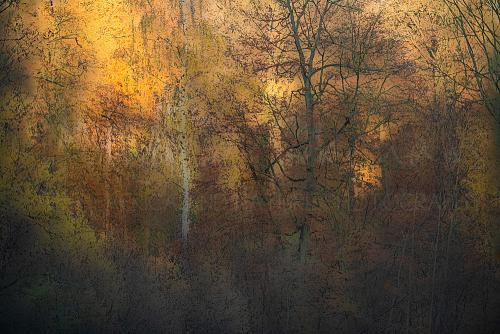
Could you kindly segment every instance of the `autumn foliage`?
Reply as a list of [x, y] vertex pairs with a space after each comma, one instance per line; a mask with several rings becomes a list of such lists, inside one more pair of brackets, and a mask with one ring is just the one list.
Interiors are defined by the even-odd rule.
[[499, 326], [500, 196], [499, 3], [494, 0], [236, 0], [123, 0], [40, 0], [34, 1], [0, 0], [0, 331], [7, 333], [57, 332], [208, 333], [493, 333]]

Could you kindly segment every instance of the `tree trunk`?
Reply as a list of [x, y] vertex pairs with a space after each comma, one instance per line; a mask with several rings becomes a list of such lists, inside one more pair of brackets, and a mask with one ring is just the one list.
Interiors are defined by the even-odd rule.
[[182, 184], [183, 200], [182, 204], [181, 225], [181, 230], [183, 245], [186, 246], [189, 229], [190, 195], [190, 178], [189, 159], [187, 133], [187, 119], [186, 110], [182, 109], [180, 113], [181, 121], [181, 135], [180, 152], [181, 166]]
[[300, 232], [299, 243], [299, 255], [302, 262], [305, 262], [308, 250], [308, 246], [310, 234], [310, 222], [315, 186], [314, 168], [317, 153], [316, 144], [316, 128], [314, 116], [314, 104], [313, 91], [311, 81], [311, 77], [314, 72], [313, 67], [314, 53], [312, 49], [307, 62], [299, 35], [299, 23], [295, 16], [295, 11], [290, 0], [285, 3], [288, 9], [291, 31], [293, 36], [294, 42], [299, 58], [300, 70], [302, 78], [306, 112], [308, 141], [306, 169], [306, 181], [304, 197], [303, 211], [299, 228]]
[[104, 170], [105, 169], [104, 195], [105, 208], [104, 221], [105, 233], [108, 234], [111, 230], [111, 196], [110, 192], [111, 180], [111, 169], [112, 147], [112, 126], [109, 124], [106, 128], [105, 145]]
[[305, 262], [309, 246], [310, 230], [310, 220], [312, 212], [314, 191], [315, 191], [315, 183], [314, 168], [316, 157], [316, 134], [315, 136], [316, 127], [314, 117], [314, 107], [311, 87], [308, 76], [304, 75], [305, 79], [304, 81], [305, 99], [307, 122], [308, 144], [307, 151], [306, 178], [305, 195], [303, 209], [303, 216], [302, 223], [300, 227], [299, 250], [300, 258], [302, 262]]
[[[179, 80], [175, 98], [177, 107], [176, 110], [179, 118], [180, 128], [180, 155], [182, 186], [182, 197], [181, 230], [181, 236], [184, 250], [187, 246], [187, 243], [189, 230], [190, 198], [190, 176], [188, 134], [188, 111], [185, 105], [185, 81], [187, 73], [187, 67], [186, 50], [187, 46], [186, 39], [186, 22], [184, 6], [185, 6], [185, 0], [178, 0], [179, 8], [179, 25], [182, 35], [181, 51], [179, 56], [183, 69], [183, 77]], [[194, 8], [191, 1], [191, 11], [193, 23], [194, 23]]]

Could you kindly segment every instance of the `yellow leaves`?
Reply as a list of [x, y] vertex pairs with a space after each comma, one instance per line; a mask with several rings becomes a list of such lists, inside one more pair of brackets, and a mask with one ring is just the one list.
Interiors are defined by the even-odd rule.
[[247, 102], [250, 107], [252, 104], [260, 102], [261, 86], [260, 82], [253, 78], [242, 78], [234, 83], [234, 87], [233, 88], [235, 97], [240, 101]]
[[377, 187], [381, 186], [380, 182], [381, 174], [381, 166], [378, 164], [374, 164], [367, 162], [358, 165], [355, 172], [357, 174], [356, 177], [357, 180], [360, 180], [360, 185], [355, 187], [355, 194], [363, 194], [367, 192], [367, 187], [369, 190], [373, 190], [369, 188]]
[[292, 84], [289, 80], [277, 78], [275, 79], [271, 79], [266, 82], [264, 89], [266, 93], [272, 96], [278, 97], [282, 97], [289, 96], [290, 93], [292, 88]]
[[110, 63], [110, 64], [106, 73], [105, 79], [106, 79], [112, 84], [116, 86], [122, 86], [126, 91], [130, 92], [130, 88], [131, 72], [129, 67], [123, 62], [118, 61], [114, 61]]
[[223, 157], [225, 161], [224, 174], [223, 178], [228, 189], [232, 190], [236, 190], [239, 186], [241, 181], [241, 174], [240, 167], [242, 163], [241, 158], [239, 152], [237, 148], [233, 146], [226, 146], [224, 150], [224, 155]]

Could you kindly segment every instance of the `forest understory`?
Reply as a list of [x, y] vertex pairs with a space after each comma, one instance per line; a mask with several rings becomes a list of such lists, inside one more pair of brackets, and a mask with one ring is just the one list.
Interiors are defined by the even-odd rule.
[[0, 0], [0, 333], [450, 333], [499, 333], [500, 319], [500, 2], [493, 0]]

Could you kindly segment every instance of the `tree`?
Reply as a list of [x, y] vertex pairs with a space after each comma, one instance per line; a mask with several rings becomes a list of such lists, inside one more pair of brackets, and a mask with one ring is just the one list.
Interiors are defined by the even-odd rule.
[[475, 89], [479, 94], [481, 100], [485, 108], [498, 123], [500, 123], [500, 115], [498, 115], [498, 101], [500, 94], [500, 79], [499, 75], [500, 49], [498, 26], [500, 23], [500, 7], [497, 1], [491, 0], [476, 0], [472, 1], [458, 0], [443, 0], [451, 15], [450, 20], [454, 35], [459, 39], [458, 44], [461, 65], [463, 66], [465, 79], [465, 87], [469, 86], [469, 76], [471, 76], [475, 82]]

